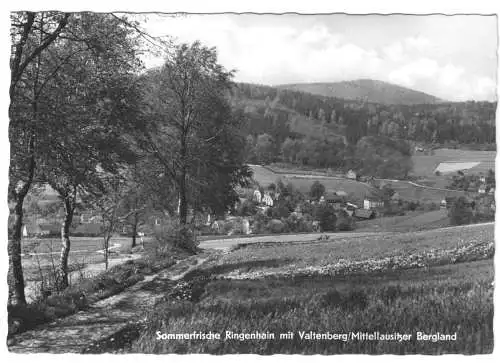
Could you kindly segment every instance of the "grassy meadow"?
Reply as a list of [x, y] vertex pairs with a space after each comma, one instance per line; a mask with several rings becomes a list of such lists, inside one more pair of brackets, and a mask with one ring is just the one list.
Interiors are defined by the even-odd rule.
[[[456, 228], [405, 234], [383, 234], [379, 237], [362, 238], [297, 244], [292, 243], [247, 245], [216, 258], [178, 284], [153, 311], [146, 314], [144, 326], [130, 348], [130, 352], [151, 353], [207, 353], [216, 354], [239, 353], [268, 354], [331, 354], [342, 353], [395, 354], [490, 353], [493, 348], [493, 226], [466, 228]], [[292, 273], [306, 270], [310, 267], [329, 266], [347, 258], [354, 266], [360, 261], [383, 259], [389, 256], [407, 256], [416, 254], [427, 256], [421, 268], [392, 267], [380, 270], [372, 270], [370, 262], [365, 264], [363, 269], [341, 274], [329, 273]], [[407, 342], [351, 339], [341, 340], [306, 340], [299, 336], [299, 331], [323, 333], [373, 332], [411, 334], [412, 338]], [[222, 340], [156, 340], [156, 331], [164, 333], [220, 332]], [[274, 339], [249, 340], [224, 339], [226, 330], [238, 333], [270, 332], [275, 334]], [[451, 334], [457, 333], [456, 341], [434, 342], [416, 340], [416, 332]], [[445, 256], [467, 254], [467, 259], [436, 260], [428, 256], [437, 250], [446, 252]], [[261, 277], [250, 277], [249, 272], [257, 276], [264, 271], [277, 273]], [[280, 338], [280, 333], [295, 332], [289, 339]], [[279, 275], [279, 270], [289, 270], [291, 274]]]
[[[327, 177], [321, 175], [316, 171], [312, 172], [295, 170], [287, 173], [284, 169], [274, 171], [262, 166], [255, 165], [251, 167], [254, 173], [253, 178], [261, 185], [266, 187], [280, 179], [285, 183], [292, 183], [297, 189], [303, 193], [309, 193], [312, 184], [317, 180], [324, 185], [327, 192], [339, 191], [343, 191], [353, 196], [360, 201], [366, 197], [374, 197], [380, 192], [376, 189], [366, 183], [343, 178]], [[432, 189], [414, 185], [407, 181], [387, 181], [395, 191], [399, 194], [402, 199], [409, 201], [417, 201], [427, 203], [440, 203], [444, 198], [454, 196], [461, 196], [465, 193], [461, 191], [447, 191]], [[449, 182], [441, 177], [429, 177], [426, 183], [431, 187], [440, 187], [445, 188]], [[439, 179], [437, 184], [435, 178]]]
[[495, 170], [495, 163], [496, 151], [478, 151], [455, 149], [449, 149], [443, 148], [434, 150], [434, 155], [425, 155], [418, 153], [412, 156], [413, 164], [413, 174], [419, 176], [433, 176], [435, 168], [442, 162], [480, 162], [480, 164], [474, 168], [473, 172], [477, 174], [480, 172], [487, 173], [489, 169]]

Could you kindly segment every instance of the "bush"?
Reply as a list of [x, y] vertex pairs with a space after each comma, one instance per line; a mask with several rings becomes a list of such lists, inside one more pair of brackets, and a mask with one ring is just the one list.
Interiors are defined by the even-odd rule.
[[257, 212], [257, 206], [255, 202], [251, 200], [247, 200], [237, 207], [236, 215], [241, 216], [251, 216], [256, 214]]
[[325, 203], [321, 203], [316, 207], [315, 212], [315, 217], [319, 222], [320, 227], [322, 231], [335, 231], [336, 220], [335, 209], [330, 205]]
[[418, 202], [410, 201], [404, 201], [402, 205], [403, 210], [415, 211], [419, 207], [419, 203]]
[[295, 214], [292, 214], [285, 220], [286, 228], [288, 231], [297, 233], [302, 232], [313, 232], [312, 223], [308, 222], [305, 217], [300, 217]]
[[472, 209], [470, 205], [464, 197], [458, 197], [455, 201], [450, 209], [448, 214], [450, 219], [450, 223], [453, 225], [460, 225], [469, 224], [472, 222], [473, 214]]
[[314, 200], [318, 200], [323, 196], [325, 192], [325, 188], [323, 184], [322, 185], [319, 181], [315, 181], [311, 186], [310, 191], [309, 193], [311, 198]]
[[354, 230], [354, 219], [347, 214], [348, 213], [342, 210], [337, 214], [336, 229], [336, 230], [341, 231], [349, 231]]
[[254, 217], [253, 226], [252, 224], [252, 229], [255, 234], [261, 234], [266, 233], [267, 229], [266, 227], [270, 219], [268, 216], [262, 213], [257, 213]]
[[283, 233], [286, 231], [286, 227], [285, 223], [280, 220], [276, 219], [272, 219], [268, 224], [267, 226], [267, 230], [271, 233]]
[[194, 226], [186, 225], [182, 225], [177, 221], [170, 221], [159, 228], [155, 229], [155, 237], [158, 242], [162, 248], [166, 248], [170, 246], [191, 252], [195, 252], [199, 243], [196, 237]]
[[403, 208], [401, 206], [390, 203], [388, 205], [384, 207], [383, 212], [384, 216], [400, 216], [405, 215]]
[[275, 206], [269, 209], [270, 217], [277, 219], [288, 218], [293, 211], [294, 210], [294, 206], [293, 205], [290, 201], [286, 200], [280, 200]]
[[433, 211], [441, 209], [440, 208], [439, 204], [432, 202], [430, 203], [420, 204], [417, 204], [416, 210], [420, 211], [424, 211], [426, 212]]
[[243, 219], [240, 217], [236, 218], [233, 218], [229, 220], [225, 221], [224, 225], [223, 226], [223, 234], [228, 235], [232, 235], [243, 234]]

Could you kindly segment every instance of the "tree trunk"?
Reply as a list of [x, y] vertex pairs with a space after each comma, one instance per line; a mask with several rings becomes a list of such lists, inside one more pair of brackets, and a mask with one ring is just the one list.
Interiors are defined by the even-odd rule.
[[181, 226], [185, 226], [187, 223], [187, 207], [188, 209], [187, 202], [187, 185], [186, 181], [187, 177], [187, 167], [186, 163], [187, 151], [186, 138], [184, 134], [181, 138], [181, 157], [182, 163], [180, 179], [179, 186], [179, 219]]
[[29, 157], [27, 165], [27, 179], [23, 184], [20, 180], [14, 189], [13, 194], [16, 203], [14, 212], [15, 214], [15, 219], [13, 227], [12, 235], [8, 242], [9, 267], [8, 272], [9, 300], [10, 304], [15, 305], [26, 304], [24, 288], [24, 281], [21, 256], [21, 245], [23, 221], [23, 206], [24, 200], [31, 186], [33, 180], [36, 164], [34, 156], [34, 135], [32, 135], [29, 141], [29, 150], [28, 148]]
[[15, 219], [11, 238], [9, 238], [8, 243], [9, 267], [8, 275], [9, 297], [9, 303], [12, 305], [26, 304], [24, 288], [24, 282], [21, 257], [21, 244], [23, 220], [23, 203], [26, 193], [17, 194], [15, 210]]
[[109, 262], [109, 241], [111, 237], [111, 233], [107, 234], [105, 234], [104, 243], [104, 254], [105, 264], [105, 268], [106, 272], [108, 270]]
[[186, 189], [186, 185], [185, 176], [183, 176], [182, 178], [181, 176], [181, 181], [179, 187], [179, 216], [180, 224], [182, 225], [186, 225], [187, 223], [187, 206]]
[[134, 222], [132, 226], [132, 248], [136, 247], [136, 243], [137, 229], [138, 221], [137, 214], [135, 214], [134, 217]]
[[57, 289], [62, 290], [69, 286], [68, 275], [68, 260], [70, 249], [71, 243], [70, 241], [69, 230], [72, 223], [74, 208], [73, 204], [67, 197], [64, 201], [65, 211], [65, 216], [61, 231], [62, 250], [61, 251], [59, 271], [59, 279]]

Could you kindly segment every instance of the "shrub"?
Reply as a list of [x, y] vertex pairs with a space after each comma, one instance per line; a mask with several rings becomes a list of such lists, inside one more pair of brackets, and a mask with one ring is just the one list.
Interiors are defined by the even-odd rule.
[[323, 184], [322, 185], [319, 181], [315, 181], [311, 186], [310, 191], [309, 193], [311, 198], [314, 200], [318, 200], [323, 196], [325, 192], [325, 188]]
[[416, 209], [416, 210], [428, 212], [428, 211], [432, 211], [439, 210], [440, 208], [439, 204], [432, 202], [430, 203], [426, 203], [422, 204], [418, 203]]
[[239, 218], [234, 218], [224, 222], [223, 229], [223, 233], [227, 235], [243, 234], [243, 221], [241, 217], [237, 217]]
[[270, 219], [268, 216], [262, 213], [257, 213], [254, 217], [254, 219], [252, 227], [253, 232], [257, 234], [261, 234], [266, 232], [267, 231], [266, 227]]
[[285, 220], [286, 228], [288, 231], [297, 233], [300, 232], [312, 232], [313, 228], [312, 227], [312, 223], [308, 222], [305, 217], [300, 217], [293, 213]]
[[343, 210], [337, 214], [336, 229], [336, 230], [341, 231], [347, 231], [354, 230], [354, 219], [347, 214], [348, 213]]
[[468, 224], [472, 222], [473, 214], [472, 209], [470, 205], [464, 197], [460, 197], [456, 199], [448, 213], [450, 220], [451, 225], [459, 225]]
[[325, 203], [321, 203], [316, 207], [315, 212], [315, 217], [319, 222], [320, 227], [322, 231], [335, 231], [336, 220], [335, 209], [330, 205]]
[[246, 200], [238, 206], [236, 213], [236, 215], [241, 216], [251, 216], [257, 213], [257, 206], [255, 202], [251, 200]]
[[269, 209], [270, 213], [270, 217], [277, 219], [286, 218], [288, 218], [293, 211], [294, 210], [294, 206], [293, 205], [290, 201], [286, 200], [280, 200], [274, 207]]
[[277, 219], [270, 220], [267, 226], [267, 230], [271, 233], [282, 233], [286, 231], [286, 225], [282, 221]]
[[177, 221], [172, 221], [172, 220], [160, 226], [160, 228], [155, 229], [155, 237], [158, 242], [162, 248], [166, 248], [170, 246], [192, 252], [195, 252], [199, 242], [196, 237], [194, 230], [194, 226], [186, 225], [182, 225]]

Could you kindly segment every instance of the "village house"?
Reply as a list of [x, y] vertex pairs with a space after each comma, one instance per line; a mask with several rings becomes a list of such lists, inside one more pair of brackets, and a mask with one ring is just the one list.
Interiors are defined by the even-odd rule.
[[81, 224], [98, 223], [103, 223], [102, 216], [101, 216], [93, 212], [82, 212], [80, 216], [80, 222]]
[[23, 226], [22, 233], [23, 237], [42, 237], [55, 236], [61, 234], [61, 224], [52, 223], [54, 224], [46, 223], [42, 223], [34, 222], [32, 223], [28, 223]]
[[357, 174], [354, 170], [350, 169], [346, 174], [346, 176], [348, 179], [357, 180]]
[[255, 190], [253, 194], [253, 200], [257, 203], [261, 203], [262, 194], [261, 193], [259, 190]]
[[376, 215], [375, 211], [370, 209], [371, 210], [363, 209], [356, 209], [354, 212], [354, 217], [358, 218], [359, 219], [374, 219]]
[[266, 193], [263, 197], [261, 201], [264, 204], [269, 207], [272, 207], [274, 204], [274, 202], [272, 198], [269, 194]]
[[381, 201], [373, 199], [365, 198], [363, 204], [363, 209], [367, 210], [379, 208], [382, 208], [384, 205], [383, 201]]
[[345, 198], [336, 194], [335, 192], [330, 192], [320, 198], [320, 203], [327, 203], [336, 209], [342, 209], [345, 205]]

